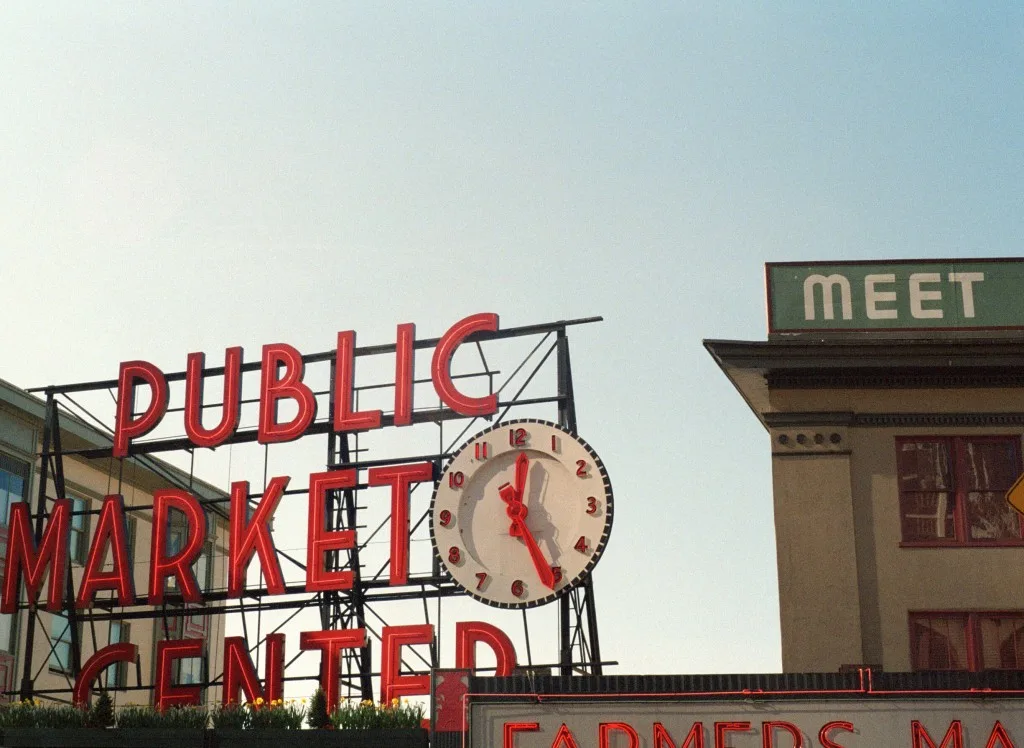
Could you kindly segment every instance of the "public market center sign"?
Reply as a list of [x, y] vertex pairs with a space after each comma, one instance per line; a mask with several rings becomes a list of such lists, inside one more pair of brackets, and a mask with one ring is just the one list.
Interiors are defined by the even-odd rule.
[[769, 330], [770, 335], [816, 332], [884, 332], [1024, 329], [1024, 258], [973, 260], [909, 260], [825, 263], [766, 263]]

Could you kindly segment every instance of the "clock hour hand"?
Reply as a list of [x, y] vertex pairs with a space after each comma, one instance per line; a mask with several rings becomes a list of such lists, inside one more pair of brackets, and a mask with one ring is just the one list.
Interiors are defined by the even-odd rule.
[[508, 505], [506, 511], [513, 524], [510, 529], [510, 535], [522, 537], [527, 547], [541, 583], [550, 589], [554, 589], [555, 585], [554, 573], [544, 556], [540, 548], [524, 520], [528, 512], [522, 501], [518, 498], [516, 489], [510, 484], [506, 483], [499, 487], [499, 495]]

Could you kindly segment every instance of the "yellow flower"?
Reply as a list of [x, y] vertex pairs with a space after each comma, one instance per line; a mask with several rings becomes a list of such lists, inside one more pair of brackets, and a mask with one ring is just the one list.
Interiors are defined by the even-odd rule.
[[261, 697], [257, 697], [256, 702], [255, 702], [257, 706], [261, 706], [264, 702], [264, 699]]
[[397, 697], [393, 697], [391, 701], [391, 705], [394, 706], [398, 706], [400, 702], [399, 698]]
[[306, 698], [304, 697], [302, 698], [301, 699], [301, 703], [304, 704], [306, 703]]

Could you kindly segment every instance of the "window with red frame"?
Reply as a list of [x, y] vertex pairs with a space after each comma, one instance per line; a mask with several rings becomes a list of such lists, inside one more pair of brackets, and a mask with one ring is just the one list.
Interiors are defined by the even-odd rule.
[[915, 670], [965, 670], [974, 671], [1000, 669], [1024, 669], [1024, 612], [976, 612], [972, 613], [911, 613], [910, 621], [911, 666]]
[[1021, 474], [1020, 438], [1015, 436], [985, 437], [900, 438], [896, 439], [898, 483], [903, 543], [963, 545], [969, 544], [1018, 543], [1022, 540], [1021, 516], [1006, 503], [1005, 494]]

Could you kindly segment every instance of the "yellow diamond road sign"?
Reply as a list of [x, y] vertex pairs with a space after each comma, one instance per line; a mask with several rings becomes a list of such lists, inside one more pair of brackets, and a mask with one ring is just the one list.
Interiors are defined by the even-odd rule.
[[1024, 514], [1024, 475], [1023, 473], [1009, 490], [1006, 495], [1007, 502], [1017, 511]]

